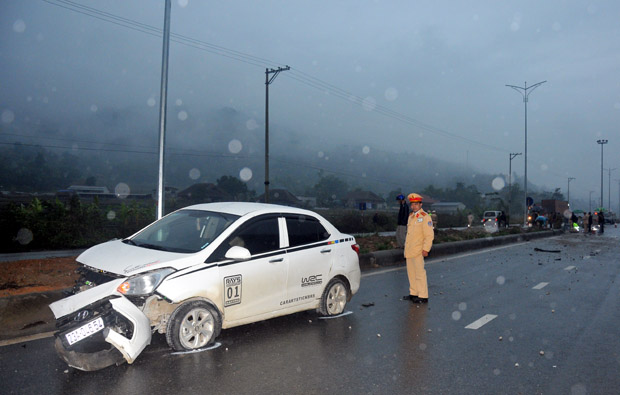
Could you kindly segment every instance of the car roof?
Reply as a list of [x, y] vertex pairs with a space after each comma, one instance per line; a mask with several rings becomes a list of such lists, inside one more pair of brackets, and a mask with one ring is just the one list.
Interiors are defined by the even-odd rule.
[[243, 202], [220, 202], [216, 203], [210, 203], [198, 204], [182, 208], [181, 210], [186, 209], [201, 210], [219, 212], [235, 215], [242, 216], [253, 214], [255, 215], [269, 213], [287, 213], [311, 215], [317, 217], [321, 217], [316, 213], [303, 209], [280, 205], [263, 203]]

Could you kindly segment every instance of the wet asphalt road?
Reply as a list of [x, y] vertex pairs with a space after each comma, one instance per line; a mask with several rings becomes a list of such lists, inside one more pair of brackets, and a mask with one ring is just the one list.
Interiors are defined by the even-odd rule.
[[153, 341], [133, 365], [123, 365], [96, 372], [82, 372], [68, 367], [54, 354], [52, 338], [0, 347], [0, 379], [3, 393], [99, 393], [122, 394], [155, 393], [221, 393], [240, 394], [287, 393], [291, 394], [334, 393], [418, 394], [431, 393], [618, 394], [620, 389], [620, 229], [608, 228], [604, 236], [566, 235], [426, 262], [430, 292], [430, 304], [419, 306], [400, 300], [408, 288], [404, 267], [364, 273], [360, 290], [348, 307], [352, 314], [328, 320], [321, 319], [312, 311], [226, 330], [218, 337], [221, 347], [199, 353], [175, 355], [170, 352], [162, 335], [155, 335]]

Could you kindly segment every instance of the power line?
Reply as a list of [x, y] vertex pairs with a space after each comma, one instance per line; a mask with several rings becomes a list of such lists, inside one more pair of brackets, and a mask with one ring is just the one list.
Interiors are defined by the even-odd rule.
[[[162, 29], [90, 7], [68, 0], [41, 0], [47, 3], [53, 5], [137, 31], [158, 37], [162, 35]], [[171, 33], [171, 41], [248, 64], [262, 68], [277, 63], [270, 60], [220, 46], [179, 34]], [[425, 131], [465, 142], [499, 152], [509, 152], [508, 150], [475, 140], [430, 125], [375, 103], [372, 108], [379, 114], [416, 127]], [[353, 103], [358, 106], [363, 107], [366, 100], [334, 85], [323, 81], [300, 70], [291, 68], [292, 72], [285, 76], [315, 89], [327, 92], [336, 97]]]

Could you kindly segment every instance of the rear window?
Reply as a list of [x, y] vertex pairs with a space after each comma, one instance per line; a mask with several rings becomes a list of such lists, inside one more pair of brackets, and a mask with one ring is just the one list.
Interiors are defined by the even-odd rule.
[[495, 218], [497, 215], [497, 213], [493, 211], [487, 211], [489, 212], [485, 212], [484, 215], [485, 218]]
[[321, 225], [319, 221], [314, 218], [302, 215], [295, 216], [287, 216], [286, 219], [289, 241], [289, 246], [292, 247], [322, 241], [328, 239], [330, 235], [325, 228]]

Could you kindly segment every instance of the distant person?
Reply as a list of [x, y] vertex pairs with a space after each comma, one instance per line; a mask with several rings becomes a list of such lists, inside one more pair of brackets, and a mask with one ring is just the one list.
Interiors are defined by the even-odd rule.
[[592, 230], [593, 217], [591, 213], [592, 212], [588, 212], [588, 217], [587, 226], [588, 234], [591, 234]]
[[604, 215], [602, 211], [599, 211], [598, 216], [598, 221], [600, 232], [600, 234], [603, 234], [604, 232]]
[[433, 222], [433, 229], [436, 229], [438, 226], [438, 217], [436, 211], [432, 211], [431, 214], [431, 218]]
[[585, 213], [582, 220], [582, 225], [584, 230], [584, 234], [589, 234], [590, 232], [590, 227], [589, 222], [591, 221], [590, 217], [590, 213]]
[[410, 203], [411, 212], [408, 220], [406, 241], [405, 243], [404, 254], [409, 282], [409, 294], [403, 297], [404, 300], [410, 300], [414, 303], [428, 303], [428, 286], [426, 272], [424, 266], [424, 259], [428, 254], [431, 249], [434, 237], [433, 224], [431, 217], [422, 208], [422, 196], [418, 194], [412, 193], [407, 196]]
[[396, 198], [397, 201], [399, 201], [399, 211], [397, 221], [396, 237], [397, 247], [403, 249], [405, 244], [407, 229], [407, 223], [409, 215], [409, 207], [405, 199], [405, 195], [399, 194]]
[[504, 211], [501, 211], [501, 213], [499, 217], [499, 226], [502, 227], [506, 227], [507, 225], [507, 220], [506, 215]]
[[471, 228], [474, 218], [473, 214], [471, 213], [470, 212], [467, 216], [468, 224], [468, 228]]

